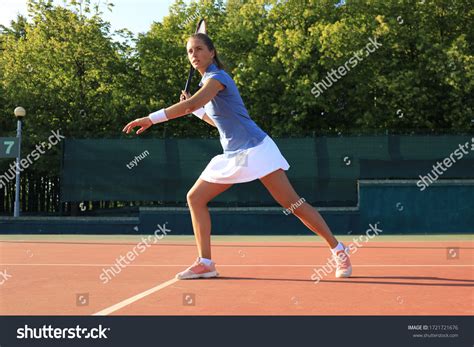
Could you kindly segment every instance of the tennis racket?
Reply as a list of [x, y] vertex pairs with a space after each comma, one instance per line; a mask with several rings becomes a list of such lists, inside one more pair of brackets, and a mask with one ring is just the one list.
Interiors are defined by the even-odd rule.
[[[186, 93], [189, 93], [191, 81], [194, 74], [195, 70], [191, 64], [191, 66], [189, 72], [187, 81], [184, 89]], [[207, 34], [206, 23], [204, 19], [201, 19], [198, 24], [196, 29], [195, 33], [202, 33]]]

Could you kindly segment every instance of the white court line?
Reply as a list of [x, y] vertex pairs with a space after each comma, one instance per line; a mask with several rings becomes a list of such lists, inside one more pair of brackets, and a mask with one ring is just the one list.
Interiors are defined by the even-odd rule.
[[[149, 295], [159, 291], [179, 281], [180, 280], [174, 278], [161, 284], [120, 302], [114, 305], [93, 314], [93, 316], [106, 316], [127, 306]], [[421, 264], [387, 265], [375, 264], [365, 264], [361, 265], [356, 265], [353, 267], [442, 267], [473, 267], [474, 265], [466, 265], [462, 264], [458, 265], [452, 264], [453, 265]], [[324, 265], [293, 264], [289, 265], [281, 264], [276, 265], [272, 264], [268, 265], [260, 264], [245, 264], [243, 265], [218, 265], [221, 267], [309, 267], [324, 266]], [[20, 264], [6, 263], [0, 265], [7, 266], [65, 266], [88, 267], [93, 266], [97, 267], [110, 266], [113, 264]], [[159, 264], [155, 265], [146, 264], [142, 265], [127, 265], [133, 267], [183, 267], [187, 265], [165, 265]]]
[[[474, 267], [474, 264], [353, 264], [353, 267]], [[80, 267], [109, 267], [117, 264], [70, 264], [60, 263], [56, 264], [42, 263], [35, 264], [33, 263], [29, 264], [25, 263], [0, 263], [0, 266], [57, 266]], [[217, 264], [218, 267], [311, 267], [324, 266], [328, 264], [229, 264], [225, 265]], [[190, 265], [188, 264], [135, 264], [135, 265], [131, 264], [123, 267], [187, 267]]]
[[170, 280], [152, 288], [120, 302], [116, 304], [98, 312], [93, 314], [93, 316], [105, 316], [116, 311], [137, 301], [147, 296], [167, 287], [180, 280], [174, 278]]

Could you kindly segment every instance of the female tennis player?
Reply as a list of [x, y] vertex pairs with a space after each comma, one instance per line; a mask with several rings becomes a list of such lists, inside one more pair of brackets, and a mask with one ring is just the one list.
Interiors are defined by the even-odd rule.
[[199, 91], [192, 96], [183, 91], [180, 98], [180, 102], [155, 112], [146, 117], [133, 120], [122, 130], [128, 134], [136, 127], [140, 127], [135, 134], [140, 134], [153, 125], [180, 117], [191, 113], [218, 129], [223, 152], [212, 159], [188, 193], [187, 200], [190, 210], [199, 258], [189, 267], [175, 276], [179, 279], [209, 278], [218, 276], [211, 254], [211, 220], [207, 205], [214, 198], [228, 189], [234, 184], [248, 182], [259, 179], [278, 203], [297, 217], [312, 231], [322, 237], [331, 249], [336, 265], [336, 277], [349, 277], [352, 272], [348, 251], [343, 244], [337, 241], [319, 212], [296, 194], [284, 171], [289, 169], [289, 165], [274, 142], [250, 117], [233, 80], [224, 70], [212, 41], [206, 34], [198, 33], [189, 38], [186, 46], [188, 58], [192, 65], [202, 76]]

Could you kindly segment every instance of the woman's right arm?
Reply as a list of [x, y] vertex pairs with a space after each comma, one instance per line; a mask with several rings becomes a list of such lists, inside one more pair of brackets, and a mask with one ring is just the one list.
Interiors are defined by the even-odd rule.
[[206, 114], [205, 114], [203, 118], [203, 120], [209, 124], [214, 127], [217, 127], [211, 118]]
[[[202, 120], [206, 122], [211, 125], [211, 126], [216, 127], [216, 126], [212, 119], [206, 114], [204, 114], [202, 118]], [[190, 94], [184, 91], [182, 91], [180, 98], [180, 102], [181, 102], [185, 100], [190, 98], [191, 96]]]

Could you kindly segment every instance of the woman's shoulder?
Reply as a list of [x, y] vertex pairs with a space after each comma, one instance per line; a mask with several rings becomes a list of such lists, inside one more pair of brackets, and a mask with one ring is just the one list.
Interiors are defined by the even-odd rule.
[[226, 70], [217, 68], [219, 69], [217, 69], [214, 70], [206, 72], [206, 76], [213, 76], [220, 75], [230, 77]]
[[207, 71], [203, 77], [201, 83], [205, 83], [208, 79], [212, 78], [217, 80], [223, 84], [227, 87], [229, 84], [233, 84], [233, 80], [231, 76], [223, 69], [214, 69], [211, 71]]

